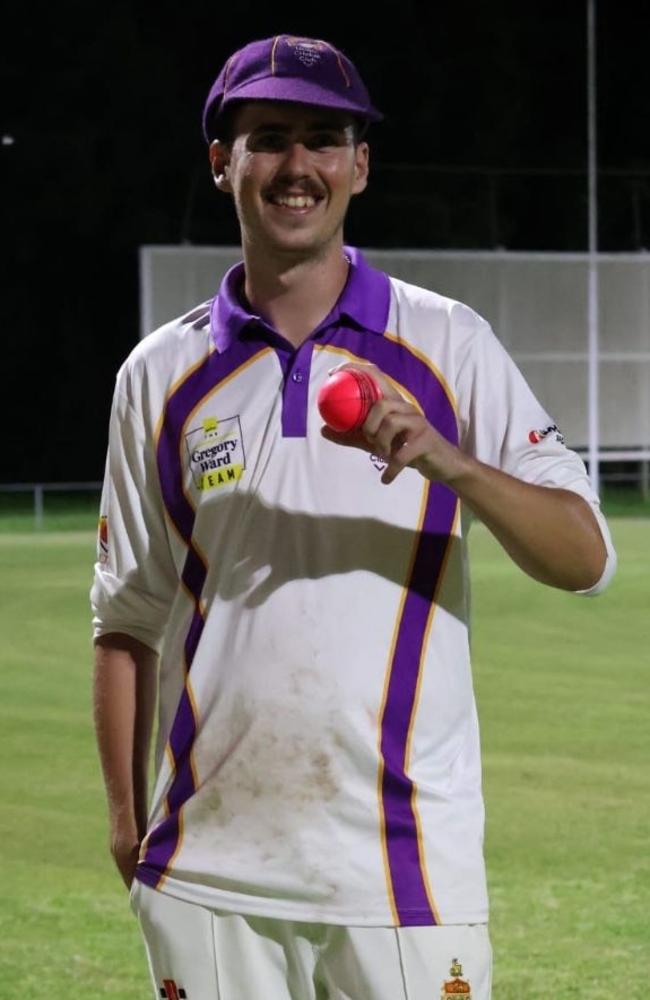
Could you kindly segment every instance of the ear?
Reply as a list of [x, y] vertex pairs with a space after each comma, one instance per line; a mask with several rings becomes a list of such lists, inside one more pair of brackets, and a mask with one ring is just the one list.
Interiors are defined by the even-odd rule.
[[367, 142], [359, 142], [355, 149], [354, 181], [353, 182], [352, 194], [359, 194], [366, 188], [368, 179], [369, 169], [369, 147]]
[[229, 146], [219, 140], [213, 140], [210, 145], [209, 150], [209, 156], [213, 178], [218, 189], [229, 194], [232, 190], [228, 177], [230, 158], [230, 150]]

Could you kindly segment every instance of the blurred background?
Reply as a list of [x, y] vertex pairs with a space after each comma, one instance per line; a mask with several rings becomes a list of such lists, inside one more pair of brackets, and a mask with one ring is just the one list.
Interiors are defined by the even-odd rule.
[[[108, 409], [116, 370], [141, 334], [140, 246], [221, 246], [237, 244], [238, 230], [230, 202], [213, 189], [200, 127], [203, 100], [224, 59], [241, 43], [281, 31], [327, 37], [354, 58], [386, 120], [371, 130], [372, 176], [368, 191], [352, 205], [347, 241], [366, 248], [489, 252], [459, 265], [427, 275], [437, 291], [466, 300], [492, 322], [549, 408], [575, 391], [575, 405], [565, 432], [571, 445], [586, 446], [586, 296], [583, 267], [556, 292], [566, 262], [551, 257], [542, 271], [520, 268], [512, 252], [583, 253], [588, 248], [586, 3], [562, 2], [378, 2], [362, 12], [344, 3], [329, 3], [325, 12], [287, 1], [280, 10], [244, 0], [230, 9], [194, 0], [184, 4], [117, 1], [92, 7], [69, 0], [35, 10], [30, 4], [13, 5], [4, 49], [5, 97], [2, 148], [6, 288], [2, 301], [7, 370], [21, 400], [28, 385], [32, 406], [48, 430], [34, 441], [13, 406], [4, 413], [3, 484], [99, 480], [102, 474]], [[603, 432], [620, 420], [621, 434], [610, 434], [610, 447], [648, 449], [650, 341], [646, 247], [650, 247], [650, 133], [647, 126], [649, 4], [597, 0], [598, 246], [604, 254], [623, 255], [605, 271], [604, 350], [612, 356], [602, 372], [609, 409], [601, 421]], [[605, 477], [647, 489], [647, 462], [606, 466]], [[187, 305], [162, 302], [154, 321], [171, 318]], [[199, 297], [214, 293], [221, 273], [204, 274]], [[544, 347], [556, 353], [554, 370], [530, 356]], [[635, 399], [625, 412], [614, 398], [628, 391]], [[522, 344], [516, 342], [520, 317], [529, 316]], [[579, 354], [566, 368], [561, 352]], [[411, 273], [426, 284], [426, 269]]]
[[382, 268], [464, 301], [485, 315], [573, 446], [598, 457], [605, 505], [620, 558], [612, 588], [594, 603], [541, 587], [518, 571], [480, 523], [471, 532], [474, 675], [481, 723], [488, 822], [486, 845], [495, 954], [495, 1000], [609, 1000], [623, 989], [628, 1000], [647, 997], [650, 878], [650, 697], [647, 666], [650, 643], [650, 131], [648, 124], [650, 5], [646, 0], [595, 0], [598, 226], [589, 233], [586, 0], [399, 0], [368, 5], [285, 3], [122, 0], [103, 5], [61, 0], [56, 4], [14, 3], [4, 17], [1, 143], [4, 260], [2, 438], [0, 481], [0, 679], [2, 892], [0, 896], [0, 1000], [139, 999], [152, 995], [139, 935], [107, 848], [105, 803], [92, 726], [89, 592], [110, 405], [116, 371], [142, 334], [216, 292], [223, 269], [238, 257], [236, 220], [228, 199], [213, 190], [200, 124], [204, 97], [226, 57], [245, 42], [281, 32], [328, 38], [356, 61], [386, 121], [370, 131], [372, 167], [369, 189], [353, 203], [346, 236]]

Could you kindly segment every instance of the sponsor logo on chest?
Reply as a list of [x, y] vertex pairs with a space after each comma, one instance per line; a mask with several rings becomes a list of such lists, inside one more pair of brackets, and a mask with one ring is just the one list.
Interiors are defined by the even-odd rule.
[[222, 419], [207, 417], [201, 421], [201, 425], [189, 431], [185, 436], [185, 441], [191, 474], [196, 487], [202, 491], [209, 491], [233, 484], [242, 478], [246, 465], [241, 424], [238, 416]]

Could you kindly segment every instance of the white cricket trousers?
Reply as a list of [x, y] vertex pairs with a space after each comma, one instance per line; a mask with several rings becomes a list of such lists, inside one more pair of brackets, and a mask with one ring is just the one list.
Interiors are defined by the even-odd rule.
[[[435, 1000], [460, 993], [458, 978], [468, 984], [472, 993], [462, 990], [466, 1000], [490, 1000], [492, 957], [487, 925], [426, 927], [350, 927], [252, 917], [212, 910], [182, 901], [136, 882], [131, 893], [132, 906], [141, 924], [156, 1000]], [[449, 994], [444, 989], [445, 982], [452, 982]]]

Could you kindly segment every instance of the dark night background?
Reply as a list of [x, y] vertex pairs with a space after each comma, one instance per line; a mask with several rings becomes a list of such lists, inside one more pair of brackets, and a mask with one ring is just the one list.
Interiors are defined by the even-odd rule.
[[[584, 250], [586, 246], [586, 17], [584, 0], [517, 2], [392, 2], [363, 7], [344, 2], [307, 9], [304, 4], [163, 2], [116, 1], [111, 4], [14, 5], [4, 44], [5, 104], [3, 141], [5, 276], [3, 331], [5, 340], [4, 482], [101, 479], [107, 419], [115, 372], [138, 338], [137, 246], [149, 243], [237, 243], [237, 228], [228, 200], [213, 190], [200, 128], [201, 109], [210, 84], [229, 54], [247, 41], [282, 32], [323, 37], [341, 47], [356, 62], [386, 122], [371, 131], [372, 171], [370, 188], [354, 205], [346, 237], [361, 246]], [[650, 4], [598, 0], [600, 248], [609, 251], [632, 251], [650, 246], [650, 149], [647, 111]]]

